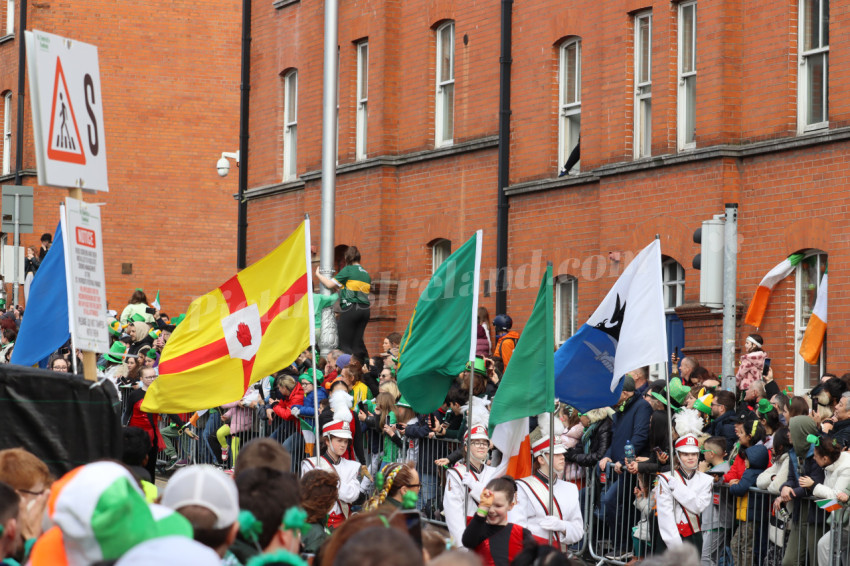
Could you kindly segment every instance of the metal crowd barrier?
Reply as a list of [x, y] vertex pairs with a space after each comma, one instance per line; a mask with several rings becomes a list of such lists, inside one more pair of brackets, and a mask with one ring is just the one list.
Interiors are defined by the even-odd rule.
[[[708, 523], [706, 514], [701, 516], [701, 566], [850, 566], [850, 509], [842, 508], [831, 513], [819, 508], [811, 497], [785, 503], [778, 512], [774, 512], [774, 502], [780, 494], [752, 488], [742, 497], [733, 496], [726, 484], [714, 484], [710, 506], [715, 512], [713, 520]], [[599, 564], [623, 565], [634, 559], [663, 553], [666, 548], [659, 532], [654, 497], [650, 498], [649, 505], [635, 505], [634, 484], [639, 480], [627, 472], [617, 475], [609, 463], [603, 475], [597, 471], [582, 494], [585, 515], [587, 555]]]
[[[850, 566], [850, 509], [843, 507], [831, 513], [819, 508], [812, 498], [793, 500], [775, 511], [774, 502], [779, 495], [751, 487], [744, 498], [732, 496], [728, 485], [715, 483], [710, 506], [714, 511], [714, 520], [709, 523], [701, 517], [701, 565], [709, 566]], [[634, 475], [624, 471], [619, 475], [610, 463], [602, 473], [596, 466], [581, 469], [574, 482], [580, 489], [580, 502], [585, 530], [585, 537], [569, 549], [572, 554], [583, 556], [601, 564], [621, 566], [633, 560], [663, 553], [666, 548], [659, 532], [653, 490], [655, 477]], [[459, 441], [437, 438], [405, 438], [394, 461], [403, 463], [413, 459], [420, 477], [420, 496], [418, 505], [424, 521], [444, 527], [443, 500], [447, 469], [434, 463], [437, 459], [446, 458], [460, 447]], [[180, 433], [175, 442], [178, 457], [190, 464], [207, 463], [230, 468], [234, 462], [232, 447], [227, 463], [221, 461], [221, 445], [215, 434], [223, 424], [217, 413], [207, 413], [199, 418], [192, 436]], [[225, 438], [231, 448], [236, 437], [241, 447], [255, 438], [270, 437], [284, 445], [291, 454], [293, 474], [300, 474], [301, 462], [307, 456], [302, 434], [296, 422], [274, 418], [270, 424], [262, 408], [254, 412], [250, 429]], [[373, 478], [383, 461], [380, 435], [377, 442], [368, 431], [363, 437], [366, 464]], [[158, 465], [163, 473], [168, 460], [163, 451], [158, 454]], [[374, 487], [364, 481], [364, 487], [370, 494]], [[642, 487], [640, 499], [635, 492], [637, 486]]]

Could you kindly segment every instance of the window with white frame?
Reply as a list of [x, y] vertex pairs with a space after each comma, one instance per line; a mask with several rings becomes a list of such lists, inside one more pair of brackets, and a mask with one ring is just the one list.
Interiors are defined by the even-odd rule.
[[294, 70], [287, 73], [284, 77], [284, 103], [283, 146], [283, 181], [294, 180], [297, 176], [297, 89], [298, 82], [297, 75], [297, 71]]
[[451, 241], [446, 239], [440, 239], [432, 244], [432, 273], [436, 271], [451, 254]]
[[634, 131], [633, 142], [635, 159], [651, 155], [651, 119], [652, 115], [651, 66], [651, 43], [652, 37], [651, 30], [652, 16], [651, 12], [644, 12], [634, 16], [634, 97]]
[[679, 16], [678, 61], [678, 98], [677, 141], [679, 150], [695, 148], [696, 79], [696, 28], [697, 6], [696, 2], [684, 2], [679, 5], [678, 12]]
[[6, 175], [11, 172], [11, 152], [12, 130], [12, 93], [8, 92], [4, 94], [3, 117], [3, 136], [2, 159], [2, 174]]
[[357, 44], [357, 77], [356, 94], [357, 98], [356, 111], [356, 120], [355, 159], [360, 160], [365, 159], [367, 155], [367, 143], [368, 93], [368, 62], [369, 58], [368, 49], [368, 41], [362, 41]]
[[683, 304], [685, 283], [685, 274], [683, 266], [673, 259], [667, 259], [662, 264], [663, 291], [665, 312], [670, 313], [674, 312], [675, 308]]
[[[575, 38], [566, 41], [560, 48], [559, 83], [559, 153], [558, 168], [562, 167], [566, 162], [570, 154], [579, 142], [581, 123], [581, 39]], [[574, 167], [578, 168], [581, 164], [577, 163]]]
[[811, 389], [819, 383], [821, 375], [826, 371], [826, 340], [824, 341], [818, 361], [815, 365], [808, 364], [799, 353], [802, 340], [819, 292], [821, 282], [827, 266], [827, 254], [817, 250], [813, 250], [808, 252], [796, 269], [795, 296], [795, 343], [794, 347], [795, 373], [794, 387], [795, 391], [805, 391]]
[[555, 294], [555, 335], [556, 345], [559, 347], [571, 337], [574, 335], [577, 329], [577, 303], [578, 281], [576, 277], [569, 275], [563, 275], [556, 278], [554, 290]]
[[454, 22], [447, 22], [436, 29], [436, 50], [437, 54], [436, 71], [435, 145], [438, 147], [451, 144], [453, 140], [454, 90]]
[[15, 0], [7, 0], [6, 23], [6, 30], [5, 34], [10, 35], [14, 34], [15, 5]]
[[798, 132], [828, 127], [828, 76], [829, 42], [829, 0], [799, 0], [799, 65], [798, 88]]

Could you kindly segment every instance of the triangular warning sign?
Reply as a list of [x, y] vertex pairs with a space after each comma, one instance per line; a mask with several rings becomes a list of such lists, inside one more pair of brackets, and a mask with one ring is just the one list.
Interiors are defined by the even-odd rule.
[[53, 94], [47, 153], [48, 159], [84, 165], [86, 161], [81, 139], [70, 97], [60, 58], [57, 57]]

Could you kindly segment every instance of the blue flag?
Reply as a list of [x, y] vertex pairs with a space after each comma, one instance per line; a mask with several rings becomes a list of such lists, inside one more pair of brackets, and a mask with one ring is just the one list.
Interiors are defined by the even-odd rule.
[[43, 362], [54, 352], [63, 346], [70, 339], [68, 300], [65, 266], [64, 246], [60, 222], [53, 239], [53, 243], [35, 275], [31, 285], [25, 312], [13, 352], [11, 363], [30, 366]]
[[555, 393], [557, 398], [582, 412], [614, 405], [618, 402], [622, 391], [622, 378], [627, 372], [655, 363], [664, 363], [667, 355], [667, 346], [660, 247], [660, 242], [656, 240], [640, 252], [628, 266], [591, 317], [555, 354]]

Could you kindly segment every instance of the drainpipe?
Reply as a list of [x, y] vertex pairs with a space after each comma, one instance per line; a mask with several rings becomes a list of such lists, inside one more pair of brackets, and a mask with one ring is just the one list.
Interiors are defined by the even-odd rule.
[[240, 94], [240, 114], [238, 200], [237, 233], [237, 270], [243, 270], [246, 266], [247, 212], [247, 202], [244, 197], [248, 181], [248, 163], [249, 117], [250, 65], [251, 23], [251, 0], [243, 0], [242, 7], [241, 83]]
[[509, 183], [510, 148], [511, 80], [512, 8], [513, 0], [501, 0], [501, 33], [499, 121], [498, 172], [497, 248], [496, 314], [504, 314], [507, 310], [507, 285], [506, 274], [508, 262], [508, 235], [509, 203], [505, 190]]

